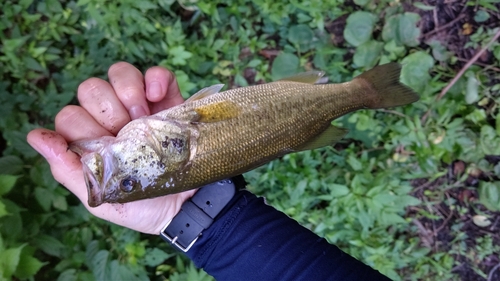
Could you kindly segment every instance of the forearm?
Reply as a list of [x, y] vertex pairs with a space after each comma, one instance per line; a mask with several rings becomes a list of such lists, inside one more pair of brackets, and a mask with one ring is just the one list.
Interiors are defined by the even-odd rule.
[[246, 191], [239, 191], [235, 197], [213, 224], [203, 234], [187, 253], [197, 266], [202, 268], [218, 280], [386, 280], [390, 279], [346, 254], [336, 247], [272, 207], [265, 204], [264, 200]]

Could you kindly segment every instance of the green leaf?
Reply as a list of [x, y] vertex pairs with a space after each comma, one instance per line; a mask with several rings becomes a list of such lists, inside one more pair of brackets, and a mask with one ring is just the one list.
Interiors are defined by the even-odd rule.
[[30, 247], [25, 247], [22, 251], [20, 257], [19, 263], [14, 274], [17, 278], [24, 279], [30, 278], [38, 272], [40, 268], [46, 264], [41, 262], [33, 256], [34, 252], [34, 248]]
[[384, 43], [372, 40], [357, 47], [356, 52], [354, 55], [353, 60], [354, 64], [360, 67], [371, 68], [376, 65], [377, 61], [379, 58], [383, 48]]
[[479, 199], [482, 204], [489, 209], [493, 211], [500, 211], [500, 182], [497, 181], [493, 182], [485, 182], [481, 181], [479, 187]]
[[157, 248], [152, 248], [154, 249], [148, 249], [146, 254], [144, 258], [145, 264], [148, 266], [154, 267], [159, 265], [161, 264], [167, 259], [175, 255], [176, 254], [168, 254], [161, 250]]
[[409, 55], [402, 61], [403, 67], [401, 73], [401, 78], [402, 82], [409, 86], [418, 92], [422, 92], [425, 88], [431, 77], [429, 73], [430, 69], [434, 66], [434, 61], [432, 57], [428, 54], [424, 52], [419, 51]]
[[467, 77], [467, 84], [465, 96], [465, 102], [468, 104], [472, 104], [478, 101], [479, 99], [479, 83], [476, 77], [475, 76], [474, 72], [470, 71], [468, 71], [465, 76]]
[[397, 44], [413, 47], [419, 45], [420, 30], [417, 26], [418, 21], [420, 20], [419, 14], [407, 12], [403, 14], [398, 14], [390, 17], [386, 22], [383, 28], [382, 35], [384, 41], [396, 40]]
[[346, 26], [344, 30], [344, 37], [348, 43], [356, 47], [370, 40], [374, 26], [377, 20], [376, 16], [368, 12], [361, 11], [357, 11], [349, 16], [346, 22]]
[[347, 195], [350, 191], [348, 187], [344, 185], [335, 184], [331, 184], [329, 187], [330, 192], [329, 193], [331, 196], [336, 197], [341, 197]]
[[0, 174], [16, 174], [22, 171], [23, 167], [23, 163], [21, 159], [19, 157], [12, 155], [8, 155], [6, 156], [0, 157]]
[[51, 191], [50, 191], [45, 188], [40, 187], [36, 187], [34, 191], [34, 194], [35, 198], [42, 208], [43, 210], [48, 211], [49, 211], [52, 204], [53, 199], [53, 195]]
[[413, 3], [414, 6], [422, 10], [427, 11], [434, 10], [435, 7], [433, 6], [427, 5], [421, 2], [417, 2]]
[[299, 58], [293, 54], [287, 53], [282, 53], [277, 56], [273, 62], [271, 71], [271, 75], [274, 82], [275, 81], [287, 77], [291, 76], [299, 72]]
[[300, 24], [298, 25], [292, 26], [289, 30], [288, 35], [288, 39], [291, 43], [299, 46], [301, 52], [307, 51], [309, 50], [314, 36], [313, 32], [309, 27], [309, 26], [304, 24]]
[[186, 51], [184, 46], [177, 46], [169, 49], [169, 55], [172, 59], [172, 64], [175, 65], [184, 65], [186, 64], [186, 60], [192, 57], [192, 53]]
[[108, 263], [109, 257], [109, 252], [106, 250], [100, 250], [94, 257], [91, 263], [91, 267], [93, 272], [96, 279], [97, 280], [106, 280], [107, 273], [106, 271]]
[[439, 40], [437, 40], [433, 39], [428, 41], [425, 43], [432, 47], [432, 54], [435, 59], [439, 61], [445, 61], [449, 59], [451, 57], [452, 53], [447, 51], [446, 47], [443, 46]]
[[477, 23], [481, 23], [487, 21], [490, 17], [489, 13], [481, 9], [477, 11], [474, 17], [474, 19]]
[[14, 186], [16, 182], [19, 177], [18, 176], [8, 175], [4, 175], [0, 174], [0, 196], [1, 196], [8, 193]]
[[5, 250], [1, 253], [0, 254], [0, 272], [3, 272], [3, 276], [8, 278], [12, 276], [14, 273], [19, 263], [22, 249], [27, 245], [25, 244], [22, 245], [16, 248], [12, 248]]
[[65, 245], [55, 238], [51, 236], [43, 234], [41, 234], [37, 236], [32, 240], [32, 245], [34, 245], [41, 250], [47, 254], [56, 257], [61, 257], [63, 251], [65, 247]]
[[1, 201], [0, 202], [0, 218], [8, 214], [8, 212], [7, 212], [5, 204]]
[[360, 171], [361, 170], [363, 166], [361, 162], [357, 159], [356, 158], [355, 156], [351, 155], [350, 155], [347, 161], [352, 168], [353, 169], [356, 171]]

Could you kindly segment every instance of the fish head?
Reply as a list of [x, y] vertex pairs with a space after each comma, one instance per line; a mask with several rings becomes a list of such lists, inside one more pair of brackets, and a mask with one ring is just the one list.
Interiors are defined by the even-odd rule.
[[126, 137], [103, 137], [99, 139], [73, 142], [69, 148], [81, 156], [82, 167], [88, 191], [88, 205], [95, 208], [103, 203], [123, 203], [152, 197], [160, 188], [167, 188], [174, 185], [175, 174], [181, 165], [189, 159], [189, 139], [184, 135], [173, 132], [163, 133], [161, 138], [141, 129], [141, 132], [137, 132]]

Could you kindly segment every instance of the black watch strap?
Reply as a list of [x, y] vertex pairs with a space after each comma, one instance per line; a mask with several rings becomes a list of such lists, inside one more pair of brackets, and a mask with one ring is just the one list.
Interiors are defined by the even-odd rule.
[[213, 222], [215, 218], [229, 202], [233, 197], [236, 191], [236, 187], [233, 180], [228, 179], [204, 186], [197, 191], [194, 196], [183, 204], [178, 214], [161, 230], [160, 235], [164, 240], [172, 244], [184, 252], [188, 251], [202, 233], [204, 229], [207, 229]]

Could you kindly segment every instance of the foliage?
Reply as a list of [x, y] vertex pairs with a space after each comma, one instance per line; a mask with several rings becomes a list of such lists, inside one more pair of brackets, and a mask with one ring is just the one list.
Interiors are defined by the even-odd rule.
[[[84, 79], [93, 76], [105, 78], [110, 64], [123, 59], [144, 70], [157, 64], [174, 70], [185, 98], [200, 88], [222, 82], [233, 88], [281, 78], [305, 70], [318, 69], [325, 71], [331, 83], [343, 82], [376, 65], [396, 61], [404, 63], [401, 80], [421, 94], [421, 102], [397, 110], [360, 111], [335, 121], [337, 125], [350, 129], [349, 136], [335, 147], [288, 155], [247, 174], [250, 189], [278, 208], [349, 253], [395, 280], [436, 280], [459, 279], [451, 270], [465, 260], [480, 277], [486, 274], [476, 263], [500, 251], [492, 236], [480, 236], [471, 249], [463, 227], [476, 214], [490, 216], [500, 209], [500, 162], [487, 160], [500, 154], [499, 76], [486, 68], [473, 66], [441, 100], [434, 98], [456, 73], [458, 56], [442, 40], [422, 40], [421, 15], [437, 8], [423, 3], [414, 3], [411, 9], [399, 2], [356, 0], [352, 3], [320, 0], [279, 2], [266, 0], [184, 1], [165, 0], [155, 1], [43, 0], [8, 0], [1, 3], [0, 31], [0, 123], [2, 155], [0, 165], [0, 280], [108, 280], [119, 279], [144, 280], [211, 280], [208, 276], [156, 237], [142, 235], [107, 223], [89, 215], [76, 198], [52, 179], [48, 165], [25, 142], [26, 132], [38, 126], [53, 128], [53, 118], [62, 107], [75, 102], [75, 90]], [[421, 221], [442, 222], [441, 214], [434, 210], [443, 204], [462, 217], [448, 228], [453, 238], [447, 246], [438, 241], [430, 248], [418, 226]], [[476, 22], [489, 23], [498, 11], [494, 1], [477, 1]], [[496, 30], [485, 25], [476, 30], [465, 47], [478, 48], [490, 40]], [[459, 200], [449, 194], [475, 189], [469, 178], [479, 179], [478, 200]], [[469, 165], [451, 181], [443, 180], [456, 162]], [[500, 45], [496, 43], [491, 46], [491, 55], [500, 60]], [[421, 179], [434, 184], [425, 190], [414, 183]], [[334, 32], [336, 23], [343, 25], [342, 32]], [[422, 119], [427, 111], [430, 117]]]

